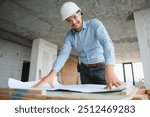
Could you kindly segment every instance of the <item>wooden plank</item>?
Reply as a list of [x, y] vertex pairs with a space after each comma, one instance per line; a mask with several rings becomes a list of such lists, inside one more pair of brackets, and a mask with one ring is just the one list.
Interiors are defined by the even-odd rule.
[[150, 94], [150, 89], [146, 89], [146, 93], [149, 94]]
[[44, 96], [46, 97], [40, 96], [36, 96], [38, 95], [32, 96], [34, 95], [30, 96], [24, 95], [20, 97], [12, 95], [6, 94], [0, 94], [0, 100], [81, 100], [78, 98], [74, 98], [60, 97], [48, 97]]
[[23, 91], [19, 91], [15, 89], [15, 90], [10, 89], [10, 90], [8, 89], [4, 90], [0, 89], [0, 94], [4, 96], [3, 97], [2, 99], [19, 100], [23, 99], [24, 101], [24, 99], [37, 100], [125, 100], [132, 99], [134, 97], [136, 93], [136, 89], [134, 88], [132, 88], [130, 93], [127, 95], [121, 95], [120, 92], [103, 93], [83, 93], [75, 92], [59, 91], [47, 91], [46, 95], [37, 94], [27, 93]]
[[14, 90], [10, 89], [9, 91], [9, 89], [3, 90], [0, 89], [0, 99], [3, 100], [79, 100], [79, 98], [75, 98], [63, 97], [59, 96], [61, 97], [57, 96], [59, 97], [55, 96], [49, 97], [45, 95], [37, 94], [33, 93], [35, 94], [30, 93], [20, 92], [17, 91], [19, 90]]
[[20, 89], [6, 88], [0, 88], [0, 92], [13, 92], [26, 93], [35, 94], [46, 95], [46, 90], [32, 90], [24, 89]]
[[[130, 100], [148, 100], [147, 90], [145, 89], [135, 88], [134, 95], [132, 99]], [[123, 95], [127, 95], [132, 93], [132, 90], [130, 89], [126, 89], [128, 90], [124, 90], [120, 93]]]
[[148, 95], [148, 99], [150, 100], [150, 95]]
[[132, 100], [148, 100], [148, 95], [146, 94], [141, 94], [143, 95], [139, 94], [136, 94], [133, 98]]
[[119, 93], [122, 95], [131, 95], [133, 92], [133, 96], [134, 95], [137, 93], [138, 89], [137, 87], [132, 87], [134, 88], [129, 88], [124, 90]]
[[0, 94], [0, 100], [10, 100], [10, 96], [6, 94]]
[[[34, 99], [41, 99], [45, 98], [41, 96], [46, 95], [46, 91], [44, 90], [33, 90], [19, 89], [4, 88], [0, 88], [0, 95], [1, 95], [0, 99], [12, 100], [15, 99], [15, 100], [18, 99], [18, 100], [22, 99], [25, 100], [23, 99], [28, 100], [31, 99], [29, 100]], [[38, 95], [40, 96], [37, 96]]]
[[147, 90], [143, 88], [144, 89], [141, 89], [139, 88], [136, 94], [133, 99], [134, 100], [148, 100]]
[[137, 92], [137, 94], [147, 94], [147, 90], [145, 89], [141, 89], [139, 88]]

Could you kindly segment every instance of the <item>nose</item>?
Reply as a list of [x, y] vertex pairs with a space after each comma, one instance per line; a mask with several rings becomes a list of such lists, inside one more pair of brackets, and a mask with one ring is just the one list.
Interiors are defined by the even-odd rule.
[[73, 18], [72, 21], [72, 25], [76, 24], [77, 20], [76, 22], [76, 19]]

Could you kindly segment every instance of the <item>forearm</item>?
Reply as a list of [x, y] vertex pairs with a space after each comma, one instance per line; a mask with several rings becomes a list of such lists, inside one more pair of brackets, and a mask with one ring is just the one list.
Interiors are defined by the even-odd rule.
[[105, 74], [112, 74], [110, 73], [114, 72], [114, 65], [106, 65], [105, 68]]
[[111, 40], [107, 40], [103, 45], [104, 52], [104, 56], [106, 64], [107, 65], [115, 65], [115, 53], [113, 44]]
[[58, 72], [52, 69], [47, 76], [50, 77], [54, 77], [56, 74]]

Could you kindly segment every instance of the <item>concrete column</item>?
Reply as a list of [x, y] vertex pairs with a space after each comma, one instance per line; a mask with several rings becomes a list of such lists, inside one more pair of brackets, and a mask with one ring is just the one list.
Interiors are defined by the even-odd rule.
[[57, 45], [55, 45], [43, 39], [35, 39], [33, 42], [31, 55], [30, 66], [29, 81], [40, 80], [40, 79], [48, 74], [52, 68], [54, 62], [57, 56]]
[[138, 40], [139, 44], [141, 57], [143, 66], [144, 76], [145, 84], [146, 88], [150, 88], [150, 8], [146, 9], [134, 12], [135, 23], [136, 27]]

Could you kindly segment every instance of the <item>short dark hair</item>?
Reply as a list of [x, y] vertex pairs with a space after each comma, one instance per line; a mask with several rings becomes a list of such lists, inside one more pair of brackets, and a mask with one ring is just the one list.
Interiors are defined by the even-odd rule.
[[80, 11], [82, 10], [79, 10], [75, 13], [79, 13], [80, 12], [82, 16], [84, 14]]

